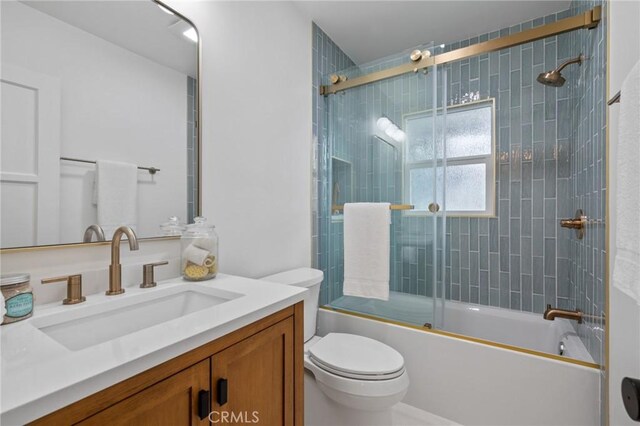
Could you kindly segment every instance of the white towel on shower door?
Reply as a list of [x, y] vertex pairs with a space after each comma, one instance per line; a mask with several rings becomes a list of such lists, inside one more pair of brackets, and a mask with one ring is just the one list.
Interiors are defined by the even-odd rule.
[[96, 177], [97, 221], [104, 231], [105, 237], [109, 240], [117, 228], [124, 225], [129, 226], [135, 231], [137, 223], [137, 168], [135, 164], [98, 160], [96, 164]]
[[640, 304], [640, 224], [639, 220], [640, 206], [640, 181], [637, 167], [640, 163], [640, 62], [637, 62], [623, 83], [621, 93], [622, 94], [620, 107], [617, 152], [618, 161], [615, 167], [617, 186], [615, 195], [616, 203], [616, 251], [613, 274], [613, 285]]
[[389, 203], [345, 203], [344, 208], [344, 276], [343, 295], [355, 296], [385, 300], [389, 300], [390, 258], [390, 222], [391, 216]]

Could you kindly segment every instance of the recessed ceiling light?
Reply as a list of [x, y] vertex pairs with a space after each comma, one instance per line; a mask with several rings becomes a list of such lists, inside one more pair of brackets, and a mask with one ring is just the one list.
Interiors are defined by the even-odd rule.
[[170, 10], [164, 6], [158, 3], [157, 2], [157, 6], [164, 12], [170, 15], [174, 15], [174, 13]]
[[197, 42], [198, 40], [198, 36], [196, 31], [195, 28], [192, 27], [183, 32], [183, 35], [194, 42]]

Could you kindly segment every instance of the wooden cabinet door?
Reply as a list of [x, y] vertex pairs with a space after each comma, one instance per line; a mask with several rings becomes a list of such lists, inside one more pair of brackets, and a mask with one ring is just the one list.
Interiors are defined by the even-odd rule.
[[[288, 318], [212, 356], [212, 385], [213, 389], [212, 422], [223, 424], [256, 424], [273, 426], [294, 424], [294, 325], [293, 318]], [[226, 392], [226, 402], [223, 400]]]
[[149, 425], [184, 426], [209, 425], [208, 416], [201, 420], [198, 415], [198, 395], [201, 390], [209, 391], [210, 367], [210, 361], [207, 359], [165, 379], [150, 387], [92, 416], [77, 424], [102, 426], [107, 425], [131, 425], [142, 426]]

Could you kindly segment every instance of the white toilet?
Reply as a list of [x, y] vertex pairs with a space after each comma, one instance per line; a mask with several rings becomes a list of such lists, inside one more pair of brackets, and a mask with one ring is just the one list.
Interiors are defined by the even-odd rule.
[[[261, 278], [266, 281], [308, 288], [309, 291], [304, 300], [304, 324], [305, 354], [304, 358], [305, 374], [305, 424], [352, 424], [370, 424], [388, 421], [388, 414], [392, 406], [401, 401], [408, 389], [409, 381], [402, 355], [391, 347], [373, 339], [358, 335], [339, 333], [330, 333], [323, 337], [315, 336], [320, 287], [324, 272], [309, 268], [301, 268]], [[323, 416], [320, 422], [312, 417]], [[338, 416], [332, 420], [326, 416]]]

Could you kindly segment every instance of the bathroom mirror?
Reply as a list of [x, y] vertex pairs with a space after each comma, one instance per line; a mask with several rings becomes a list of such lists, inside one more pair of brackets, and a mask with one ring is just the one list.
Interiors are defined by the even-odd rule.
[[141, 239], [168, 235], [160, 226], [174, 215], [189, 223], [199, 212], [199, 100], [198, 80], [199, 46], [197, 30], [189, 21], [158, 2], [140, 1], [1, 1], [1, 88], [2, 118], [0, 178], [1, 212], [0, 245], [1, 249], [78, 243], [100, 240], [99, 232], [84, 232], [93, 225], [99, 225], [108, 241], [118, 225], [130, 225]]

